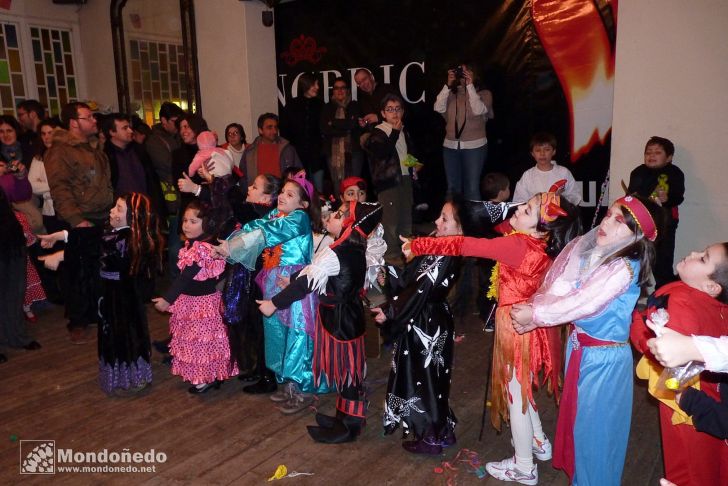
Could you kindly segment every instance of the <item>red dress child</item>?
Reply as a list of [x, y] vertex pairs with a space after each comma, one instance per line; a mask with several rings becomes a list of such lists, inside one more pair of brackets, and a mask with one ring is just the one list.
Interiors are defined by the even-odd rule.
[[[650, 380], [648, 388], [651, 394], [660, 400], [659, 407], [665, 474], [668, 480], [681, 486], [698, 486], [728, 484], [728, 443], [713, 436], [696, 430], [690, 419], [677, 405], [671, 392], [667, 396], [657, 391], [654, 386], [662, 370], [645, 343], [655, 335], [645, 324], [644, 320], [659, 308], [665, 309], [669, 316], [667, 327], [685, 335], [698, 335], [716, 337], [728, 334], [728, 306], [704, 292], [678, 281], [663, 286], [650, 297], [647, 310], [642, 313], [635, 311], [630, 336], [632, 343], [644, 356], [637, 366], [638, 377]], [[717, 401], [721, 401], [716, 376], [708, 371], [700, 374], [699, 389]]]

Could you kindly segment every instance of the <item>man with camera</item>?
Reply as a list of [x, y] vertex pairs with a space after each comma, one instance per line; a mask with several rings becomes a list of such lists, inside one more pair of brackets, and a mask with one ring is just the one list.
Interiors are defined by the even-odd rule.
[[482, 172], [487, 156], [486, 120], [493, 118], [492, 93], [485, 89], [476, 89], [473, 71], [465, 63], [448, 70], [447, 82], [438, 95], [434, 104], [434, 110], [442, 114], [446, 122], [446, 134], [443, 144], [443, 156], [449, 193], [459, 193], [467, 199], [480, 199], [479, 187]]

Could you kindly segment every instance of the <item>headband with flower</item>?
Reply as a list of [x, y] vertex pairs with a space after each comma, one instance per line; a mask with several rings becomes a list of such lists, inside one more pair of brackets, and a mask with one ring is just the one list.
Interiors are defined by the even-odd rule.
[[627, 210], [632, 216], [648, 240], [654, 242], [657, 238], [658, 234], [657, 227], [653, 218], [646, 206], [637, 198], [630, 196], [625, 196], [615, 201], [615, 204], [618, 204]]

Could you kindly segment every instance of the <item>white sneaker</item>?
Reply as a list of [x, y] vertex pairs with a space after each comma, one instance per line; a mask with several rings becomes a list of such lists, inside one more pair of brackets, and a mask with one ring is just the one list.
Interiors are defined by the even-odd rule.
[[537, 466], [534, 464], [530, 472], [525, 473], [516, 468], [515, 462], [515, 458], [511, 457], [499, 462], [490, 462], [485, 465], [487, 472], [493, 477], [502, 481], [511, 481], [530, 486], [534, 486], [538, 484], [538, 477]]
[[296, 384], [293, 382], [289, 382], [279, 387], [278, 391], [268, 397], [270, 400], [276, 403], [280, 403], [285, 402], [291, 399], [294, 393]]
[[[534, 437], [532, 440], [532, 453], [538, 460], [543, 461], [552, 460], [552, 446], [548, 438], [546, 436], [543, 442], [540, 441]], [[513, 448], [514, 444], [513, 439], [511, 437], [511, 445]]]
[[552, 460], [552, 445], [547, 437], [544, 438], [544, 441], [540, 441], [534, 437], [532, 445], [532, 451], [534, 455], [538, 460], [543, 461]]

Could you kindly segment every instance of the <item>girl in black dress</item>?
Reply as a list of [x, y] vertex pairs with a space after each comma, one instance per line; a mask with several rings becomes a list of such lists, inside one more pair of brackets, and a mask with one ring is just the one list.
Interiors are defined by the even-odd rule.
[[143, 194], [131, 193], [119, 197], [110, 212], [109, 227], [102, 239], [100, 272], [103, 294], [99, 307], [101, 318], [98, 330], [99, 383], [103, 391], [110, 395], [117, 391], [137, 392], [148, 386], [153, 379], [150, 359], [151, 349], [145, 303], [151, 298], [155, 271], [161, 271], [162, 257], [164, 246], [156, 214], [152, 210], [150, 200]]

